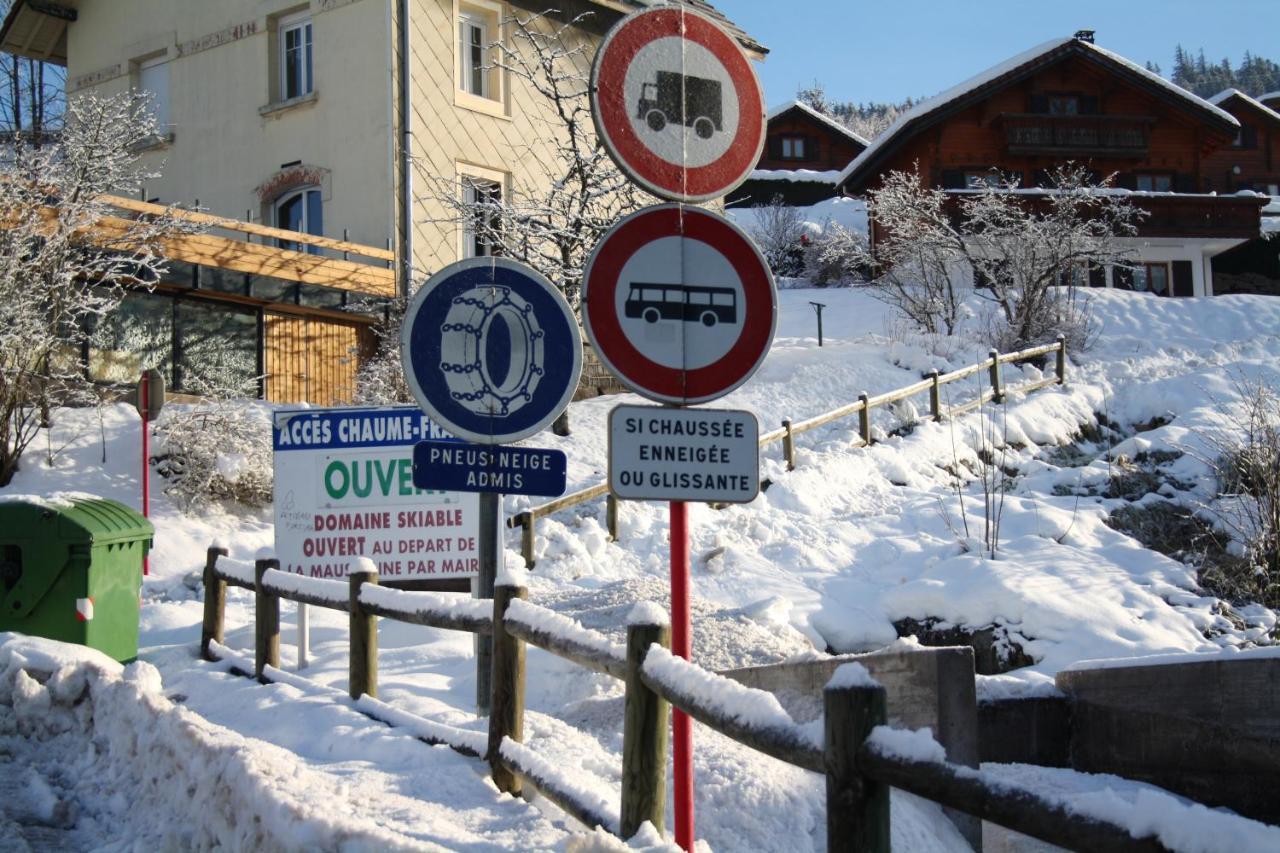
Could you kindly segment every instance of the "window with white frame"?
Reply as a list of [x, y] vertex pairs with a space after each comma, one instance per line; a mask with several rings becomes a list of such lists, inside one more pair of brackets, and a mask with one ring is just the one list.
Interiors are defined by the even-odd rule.
[[[277, 228], [319, 236], [323, 236], [323, 215], [321, 190], [315, 186], [298, 189], [280, 197], [274, 205], [274, 223]], [[318, 247], [284, 239], [277, 241], [280, 248], [317, 254], [321, 251]]]
[[495, 255], [497, 233], [500, 223], [498, 207], [502, 201], [502, 182], [473, 175], [463, 175], [461, 182], [462, 199], [465, 206], [462, 239], [462, 259]]
[[282, 18], [278, 25], [280, 68], [280, 100], [289, 100], [307, 95], [314, 91], [312, 22], [309, 13], [304, 12]]
[[170, 65], [167, 55], [160, 55], [137, 63], [137, 89], [148, 98], [147, 108], [155, 123], [155, 132], [162, 137], [171, 132], [170, 107]]
[[466, 10], [459, 12], [459, 35], [458, 54], [460, 63], [459, 74], [459, 87], [463, 91], [478, 97], [489, 98], [493, 97], [489, 79], [489, 64], [487, 56], [487, 47], [490, 43], [489, 24], [484, 15], [477, 11]]

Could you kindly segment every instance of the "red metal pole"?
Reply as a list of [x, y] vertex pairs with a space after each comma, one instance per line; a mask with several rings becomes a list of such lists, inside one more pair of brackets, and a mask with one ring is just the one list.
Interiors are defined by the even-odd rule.
[[[140, 383], [140, 406], [142, 421], [142, 470], [141, 474], [142, 490], [142, 515], [149, 518], [149, 380], [148, 375], [144, 370]], [[143, 576], [149, 575], [149, 555], [143, 555]]]
[[[671, 602], [672, 634], [672, 652], [685, 660], [690, 660], [691, 642], [689, 599], [689, 546], [687, 504], [673, 500], [670, 505]], [[692, 720], [678, 708], [673, 710], [672, 722], [673, 742], [673, 775], [675, 836], [677, 845], [686, 851], [692, 851], [694, 842], [694, 786], [692, 756]]]

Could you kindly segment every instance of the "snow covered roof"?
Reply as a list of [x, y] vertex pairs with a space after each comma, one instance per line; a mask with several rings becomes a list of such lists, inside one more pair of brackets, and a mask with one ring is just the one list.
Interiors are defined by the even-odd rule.
[[835, 184], [841, 176], [841, 170], [826, 170], [822, 171], [803, 169], [755, 169], [750, 174], [748, 180], [765, 181], [782, 181], [802, 183], [814, 183]]
[[1081, 55], [1130, 75], [1154, 89], [1166, 99], [1210, 116], [1216, 121], [1239, 128], [1239, 121], [1220, 108], [1118, 54], [1074, 37], [1064, 37], [1049, 41], [1016, 55], [933, 97], [921, 102], [900, 116], [889, 129], [876, 138], [844, 171], [840, 185], [859, 184], [869, 178], [887, 155], [914, 133], [964, 108], [987, 92], [1010, 84], [1070, 54]]
[[1208, 98], [1209, 102], [1215, 105], [1220, 105], [1233, 98], [1237, 97], [1260, 112], [1280, 123], [1280, 113], [1240, 90], [1235, 88], [1228, 88]]
[[794, 100], [774, 107], [768, 112], [766, 118], [768, 122], [796, 108], [865, 148], [871, 142], [833, 118], [822, 113], [801, 101]]

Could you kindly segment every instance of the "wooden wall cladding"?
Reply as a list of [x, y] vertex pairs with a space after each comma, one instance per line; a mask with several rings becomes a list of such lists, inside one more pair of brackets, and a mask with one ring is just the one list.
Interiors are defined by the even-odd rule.
[[362, 327], [357, 324], [346, 324], [322, 318], [267, 313], [265, 317], [265, 399], [271, 402], [290, 403], [306, 402], [323, 406], [351, 404], [354, 396], [356, 372], [359, 364], [359, 353], [363, 350]]

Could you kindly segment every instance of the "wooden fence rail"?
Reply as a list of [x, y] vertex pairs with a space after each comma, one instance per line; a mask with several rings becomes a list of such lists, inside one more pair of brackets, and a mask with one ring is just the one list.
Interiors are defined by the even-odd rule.
[[[922, 380], [906, 387], [873, 396], [862, 393], [857, 401], [800, 421], [784, 419], [780, 428], [760, 436], [759, 443], [762, 448], [781, 441], [788, 472], [796, 467], [796, 436], [854, 415], [859, 416], [859, 440], [862, 447], [872, 444], [871, 411], [928, 392], [930, 415], [935, 422], [956, 417], [979, 408], [989, 402], [1001, 403], [1009, 392], [1029, 393], [1051, 385], [1063, 385], [1066, 380], [1066, 341], [1060, 335], [1056, 342], [1002, 354], [993, 349], [986, 360], [943, 374], [934, 371]], [[521, 552], [527, 568], [535, 565], [536, 527], [538, 520], [561, 510], [604, 496], [607, 500], [606, 523], [609, 536], [616, 541], [618, 534], [618, 503], [604, 482], [523, 511], [508, 519], [507, 527], [521, 529]], [[1005, 386], [1001, 366], [1046, 356], [1055, 353], [1055, 369], [1050, 376], [1011, 388]], [[986, 371], [988, 384], [973, 400], [950, 406], [943, 404], [942, 387]]]

